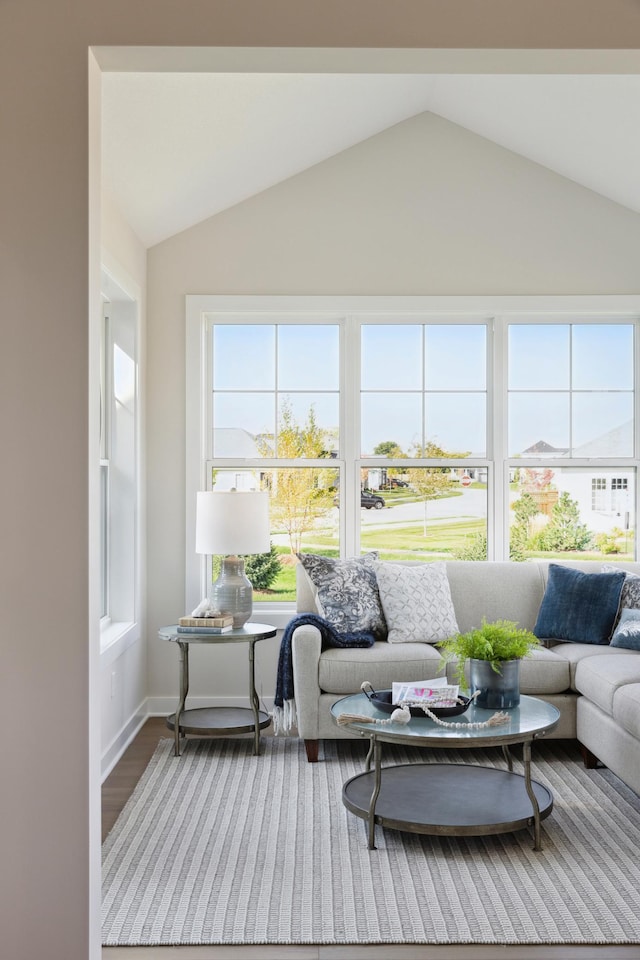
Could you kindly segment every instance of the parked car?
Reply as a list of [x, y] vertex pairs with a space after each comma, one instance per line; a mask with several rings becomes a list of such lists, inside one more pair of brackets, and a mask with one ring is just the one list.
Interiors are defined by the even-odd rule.
[[392, 487], [408, 487], [409, 483], [404, 480], [396, 478], [391, 478], [389, 481], [389, 485]]
[[362, 491], [360, 496], [361, 506], [367, 509], [382, 509], [385, 505], [384, 497], [368, 492]]
[[[369, 492], [361, 491], [360, 498], [360, 504], [362, 508], [370, 509], [372, 508], [377, 509], [381, 509], [385, 507], [385, 502], [383, 497]], [[333, 500], [334, 505], [339, 506], [339, 498], [337, 494]]]

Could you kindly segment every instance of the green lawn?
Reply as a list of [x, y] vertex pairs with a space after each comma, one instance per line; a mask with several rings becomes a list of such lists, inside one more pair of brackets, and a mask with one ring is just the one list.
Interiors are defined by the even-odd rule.
[[370, 530], [363, 530], [361, 534], [361, 544], [363, 549], [371, 550], [376, 549], [380, 551], [381, 559], [390, 559], [387, 554], [393, 553], [397, 558], [433, 559], [433, 555], [451, 558], [452, 552], [465, 544], [466, 538], [480, 532], [484, 532], [487, 527], [483, 519], [469, 519], [460, 522], [427, 524], [427, 534], [425, 538], [423, 523], [397, 528]]
[[[466, 540], [476, 534], [485, 532], [486, 525], [483, 519], [469, 519], [459, 522], [427, 522], [427, 534], [425, 538], [422, 524], [398, 527], [391, 526], [372, 530], [363, 529], [361, 533], [361, 546], [363, 551], [378, 550], [382, 561], [414, 560], [430, 561], [452, 559], [455, 551], [465, 545]], [[285, 564], [271, 589], [265, 592], [254, 592], [254, 602], [278, 602], [295, 601], [295, 564]], [[564, 553], [527, 552], [527, 559], [566, 560], [589, 560], [598, 562], [632, 561], [633, 557], [630, 552], [606, 556], [598, 551], [575, 551]], [[304, 536], [303, 551], [337, 557], [339, 553], [335, 535], [327, 530], [317, 530]], [[284, 557], [288, 556], [288, 548], [277, 548]]]
[[[427, 525], [427, 538], [424, 537], [422, 524], [399, 528], [368, 530], [362, 530], [361, 543], [363, 551], [378, 550], [383, 561], [414, 559], [420, 560], [451, 559], [453, 551], [464, 544], [466, 537], [485, 530], [484, 520], [478, 519], [452, 524], [433, 524], [431, 529]], [[295, 565], [286, 564], [282, 569], [271, 589], [263, 592], [254, 592], [254, 602], [281, 602], [295, 600]], [[302, 546], [305, 551], [331, 556], [339, 556], [335, 537], [325, 531], [315, 531], [305, 537], [306, 543]], [[280, 553], [287, 557], [289, 551], [285, 548], [278, 548]]]

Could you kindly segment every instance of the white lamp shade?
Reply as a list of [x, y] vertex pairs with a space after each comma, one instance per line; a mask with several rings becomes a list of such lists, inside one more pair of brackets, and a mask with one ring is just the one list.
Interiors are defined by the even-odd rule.
[[220, 554], [225, 555], [267, 553], [270, 549], [269, 495], [266, 491], [254, 492], [232, 491], [197, 492], [196, 517], [196, 553], [209, 555]]

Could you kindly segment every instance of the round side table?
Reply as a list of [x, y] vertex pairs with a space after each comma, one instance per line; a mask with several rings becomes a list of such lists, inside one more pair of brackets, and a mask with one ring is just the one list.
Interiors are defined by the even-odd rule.
[[[254, 732], [254, 755], [260, 754], [260, 731], [270, 724], [270, 716], [259, 709], [259, 700], [255, 686], [255, 644], [264, 639], [275, 637], [277, 630], [270, 625], [248, 622], [243, 627], [217, 634], [190, 632], [179, 632], [176, 624], [159, 629], [159, 638], [177, 644], [179, 651], [180, 679], [180, 699], [176, 712], [165, 719], [167, 726], [175, 732], [174, 756], [180, 756], [180, 739], [188, 734], [203, 736], [225, 736]], [[247, 643], [249, 655], [249, 692], [250, 708], [216, 706], [184, 709], [189, 689], [189, 648], [192, 644], [217, 645], [228, 643]]]

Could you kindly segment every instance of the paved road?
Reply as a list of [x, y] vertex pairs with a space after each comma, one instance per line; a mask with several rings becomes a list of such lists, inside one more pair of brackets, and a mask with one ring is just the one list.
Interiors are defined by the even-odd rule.
[[[451, 517], [464, 518], [473, 517], [486, 517], [487, 507], [487, 497], [486, 490], [478, 489], [469, 489], [463, 491], [461, 496], [427, 501], [427, 518], [433, 520]], [[362, 526], [376, 525], [382, 526], [392, 523], [401, 523], [405, 524], [422, 522], [424, 518], [424, 502], [417, 502], [405, 503], [400, 502], [382, 510], [370, 510], [362, 509]]]
[[[481, 489], [464, 490], [461, 496], [428, 501], [427, 506], [427, 522], [461, 521], [470, 518], [486, 518], [486, 491]], [[381, 510], [361, 508], [361, 525], [366, 528], [411, 525], [424, 522], [424, 502], [400, 503]], [[288, 536], [279, 534], [271, 538], [276, 545], [288, 545]], [[333, 508], [331, 518], [336, 528], [337, 536], [338, 508]], [[316, 524], [320, 528], [327, 528], [327, 522], [324, 518]]]

